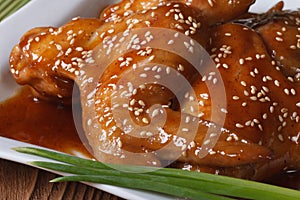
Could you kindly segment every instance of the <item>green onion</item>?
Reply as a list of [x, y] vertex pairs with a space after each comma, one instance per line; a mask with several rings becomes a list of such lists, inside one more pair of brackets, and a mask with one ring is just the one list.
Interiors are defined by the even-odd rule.
[[178, 169], [148, 167], [121, 165], [104, 164], [100, 162], [90, 160], [76, 157], [61, 153], [41, 149], [26, 147], [15, 148], [16, 151], [39, 156], [62, 162], [61, 163], [49, 162], [32, 162], [33, 165], [48, 169], [54, 170], [71, 174], [72, 175], [56, 178], [51, 182], [70, 181], [80, 181], [107, 184], [123, 187], [152, 191], [181, 197], [185, 197], [193, 199], [226, 199], [233, 198], [256, 199], [290, 199], [292, 200], [300, 198], [300, 191], [290, 189], [262, 183], [223, 176], [204, 173], [187, 171]]
[[5, 18], [13, 13], [19, 9], [31, 0], [0, 0], [0, 21], [1, 21]]

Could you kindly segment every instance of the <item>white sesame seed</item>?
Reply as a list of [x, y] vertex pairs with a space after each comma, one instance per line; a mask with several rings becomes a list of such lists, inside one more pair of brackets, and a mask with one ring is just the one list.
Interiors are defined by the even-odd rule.
[[170, 45], [174, 44], [174, 40], [169, 40], [167, 44]]
[[182, 128], [182, 131], [185, 132], [189, 132], [189, 129], [187, 128]]
[[270, 108], [270, 113], [273, 113], [274, 111], [274, 106], [270, 106], [269, 110]]
[[144, 117], [142, 120], [143, 123], [148, 124], [149, 124], [149, 120], [148, 119]]
[[286, 95], [289, 95], [290, 91], [286, 88], [285, 87], [284, 92]]
[[122, 148], [123, 145], [121, 141], [119, 140], [118, 139], [117, 146], [120, 148]]
[[244, 60], [242, 57], [240, 60], [239, 58], [239, 62], [242, 66], [243, 65], [245, 61]]
[[275, 37], [276, 41], [281, 42], [284, 40], [280, 37], [276, 37], [276, 39]]
[[162, 77], [160, 75], [156, 75], [154, 76], [156, 79], [160, 79]]
[[267, 119], [268, 116], [267, 113], [264, 113], [262, 117], [264, 118], [262, 119]]
[[259, 127], [260, 131], [263, 131], [263, 128], [261, 124], [258, 124], [258, 129]]
[[138, 102], [140, 104], [138, 105], [145, 106], [145, 104], [143, 100], [139, 100]]
[[230, 142], [230, 140], [231, 142], [233, 138], [230, 136], [229, 135], [226, 139], [226, 141]]
[[146, 78], [147, 76], [147, 74], [143, 73], [141, 74], [140, 75], [141, 78]]
[[236, 123], [236, 127], [239, 128], [244, 128], [244, 126], [242, 124]]
[[245, 87], [247, 86], [246, 82], [245, 81], [241, 81], [241, 85]]
[[225, 63], [221, 66], [223, 66], [223, 68], [228, 69], [230, 67]]
[[280, 115], [279, 114], [278, 119], [281, 123], [282, 122], [284, 121], [283, 117]]
[[257, 97], [256, 96], [252, 96], [249, 98], [253, 101], [256, 101], [257, 99]]
[[234, 99], [232, 100], [239, 100], [239, 98], [240, 97], [236, 96], [231, 97]]
[[296, 92], [294, 88], [293, 87], [290, 91], [292, 95], [296, 95]]
[[244, 89], [244, 94], [245, 96], [249, 96], [249, 92], [245, 90]]
[[150, 137], [154, 135], [153, 134], [152, 132], [146, 132], [146, 136]]
[[178, 71], [184, 71], [184, 66], [180, 64], [178, 66]]
[[221, 112], [225, 113], [226, 115], [228, 112], [225, 108], [221, 108]]
[[208, 4], [212, 7], [214, 6], [213, 0], [207, 0]]
[[283, 142], [284, 140], [283, 135], [282, 134], [278, 134], [278, 139]]

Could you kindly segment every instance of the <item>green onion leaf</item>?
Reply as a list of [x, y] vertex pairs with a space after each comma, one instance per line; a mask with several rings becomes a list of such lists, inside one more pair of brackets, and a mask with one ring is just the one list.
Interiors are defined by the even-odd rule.
[[33, 165], [52, 170], [68, 173], [71, 175], [57, 178], [51, 182], [68, 181], [80, 181], [107, 184], [123, 187], [152, 191], [175, 196], [196, 199], [227, 199], [232, 198], [255, 199], [281, 199], [292, 200], [300, 198], [300, 191], [247, 180], [240, 179], [218, 175], [167, 168], [144, 167], [138, 166], [120, 165], [106, 164], [91, 160], [80, 158], [57, 152], [42, 149], [27, 147], [14, 148], [16, 151], [43, 157], [62, 162], [61, 163], [53, 162], [39, 162], [41, 161], [32, 162]]
[[0, 21], [1, 21], [8, 16], [12, 14], [23, 6], [31, 0], [0, 0]]

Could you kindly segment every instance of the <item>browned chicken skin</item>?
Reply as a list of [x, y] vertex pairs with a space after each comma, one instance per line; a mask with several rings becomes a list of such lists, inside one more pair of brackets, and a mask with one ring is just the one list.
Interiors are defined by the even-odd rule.
[[[264, 25], [257, 28], [256, 29], [265, 42], [268, 49], [273, 58], [276, 62], [276, 64], [280, 69], [285, 76], [289, 76], [293, 79], [299, 81], [300, 75], [299, 77], [300, 68], [299, 70], [300, 56], [300, 31], [299, 27], [300, 21], [300, 12], [289, 13], [289, 17], [278, 17]], [[273, 15], [284, 15], [284, 12], [278, 12]]]
[[[99, 19], [75, 19], [60, 28], [36, 28], [25, 34], [13, 50], [10, 57], [11, 70], [19, 84], [29, 84], [37, 91], [47, 97], [71, 98], [74, 80], [78, 85], [81, 93], [83, 116], [83, 126], [96, 159], [106, 162], [162, 166], [176, 159], [177, 167], [183, 166], [209, 172], [250, 179], [260, 180], [287, 168], [300, 169], [299, 128], [300, 99], [296, 97], [300, 91], [298, 84], [299, 56], [299, 13], [282, 13], [280, 4], [273, 9], [276, 14], [269, 13], [264, 24], [240, 24], [245, 19], [229, 22], [242, 15], [253, 18], [262, 16], [246, 13], [253, 0], [231, 1], [226, 0], [210, 1], [203, 0], [161, 1], [125, 0], [104, 10]], [[194, 43], [199, 44], [207, 50], [215, 64], [207, 62], [202, 63], [200, 71], [190, 62], [190, 58], [195, 57], [197, 50]], [[158, 83], [162, 80], [167, 80], [177, 87], [173, 90]], [[179, 76], [182, 76], [193, 88], [185, 88]], [[146, 82], [135, 87], [134, 83], [137, 78]], [[151, 48], [156, 40], [162, 47]], [[177, 46], [174, 52], [168, 50], [167, 46]], [[124, 54], [118, 55], [120, 49], [125, 49]], [[116, 93], [123, 93], [119, 99]], [[155, 107], [158, 103], [163, 107]]]
[[153, 9], [159, 6], [173, 2], [180, 2], [197, 9], [199, 9], [199, 12], [203, 13], [203, 16], [208, 19], [209, 23], [212, 24], [223, 22], [225, 22], [241, 15], [247, 12], [251, 4], [253, 4], [255, 0], [242, 0], [238, 1], [222, 0], [154, 0], [150, 1], [140, 0], [124, 0], [119, 3], [115, 5], [110, 6], [101, 14], [100, 19], [107, 21], [118, 21], [118, 20], [138, 12], [142, 12], [146, 10]]
[[39, 94], [40, 92], [42, 98], [59, 99], [63, 98], [67, 101], [72, 98], [72, 94], [74, 83], [74, 79], [79, 73], [80, 65], [88, 59], [89, 53], [95, 46], [95, 44], [86, 43], [92, 36], [94, 32], [101, 24], [100, 20], [94, 19], [75, 19], [59, 29], [52, 27], [44, 28], [35, 28], [26, 33], [21, 39], [20, 43], [13, 50], [10, 58], [11, 70], [18, 84], [30, 84]]
[[258, 14], [250, 13], [238, 20], [233, 21], [235, 22], [244, 24], [256, 30], [258, 34], [262, 37], [270, 55], [271, 55], [274, 60], [277, 67], [285, 76], [290, 77], [291, 81], [293, 79], [299, 81], [299, 72], [300, 50], [299, 51], [300, 43], [300, 31], [299, 27], [300, 21], [300, 11], [282, 11], [283, 6], [283, 2], [280, 2], [277, 4], [267, 12], [262, 14]]

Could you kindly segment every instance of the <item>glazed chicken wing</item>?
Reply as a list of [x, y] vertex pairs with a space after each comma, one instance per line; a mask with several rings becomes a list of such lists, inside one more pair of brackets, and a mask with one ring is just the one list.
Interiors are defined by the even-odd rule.
[[[270, 157], [264, 161], [256, 163], [253, 167], [256, 171], [252, 176], [259, 179], [265, 175], [270, 174], [273, 169], [283, 169], [288, 166], [292, 168], [299, 168], [299, 151], [298, 142], [300, 126], [299, 125], [299, 97], [296, 95], [299, 91], [299, 85], [291, 81], [280, 71], [273, 64], [273, 60], [264, 44], [264, 41], [254, 30], [242, 25], [234, 24], [225, 24], [213, 29], [211, 54], [222, 77], [225, 90], [226, 90], [226, 107], [219, 107], [225, 99], [221, 99], [212, 106], [211, 101], [215, 96], [210, 97], [206, 81], [209, 73], [203, 75], [206, 78], [198, 79], [194, 82], [193, 89], [199, 98], [199, 110], [203, 112], [202, 120], [211, 120], [211, 111], [216, 110], [227, 113], [223, 126], [232, 132], [225, 138], [220, 137], [219, 141], [227, 141], [228, 149], [238, 143], [244, 143], [253, 153], [259, 149], [252, 144], [256, 144], [269, 149], [271, 152]], [[212, 90], [218, 91], [222, 87], [217, 81]], [[238, 154], [229, 155], [239, 160]], [[244, 153], [247, 149], [241, 148]], [[189, 107], [188, 101], [185, 106]]]
[[117, 21], [134, 13], [141, 12], [145, 12], [145, 11], [156, 7], [165, 4], [172, 2], [180, 2], [197, 9], [202, 12], [204, 17], [208, 20], [210, 24], [212, 24], [229, 21], [247, 12], [249, 8], [256, 0], [242, 0], [238, 1], [222, 0], [154, 0], [150, 1], [140, 0], [124, 0], [119, 3], [115, 5], [109, 7], [101, 14], [100, 19], [107, 21]]
[[201, 0], [187, 1], [161, 1], [124, 0], [104, 10], [99, 19], [75, 19], [60, 28], [38, 28], [27, 32], [12, 51], [10, 60], [12, 73], [19, 84], [29, 84], [41, 94], [48, 97], [71, 98], [73, 83], [78, 85], [80, 92], [84, 133], [95, 157], [103, 162], [161, 166], [166, 166], [175, 160], [177, 167], [189, 165], [194, 169], [249, 179], [260, 180], [287, 168], [300, 169], [299, 130], [299, 116], [300, 102], [297, 96], [300, 90], [297, 80], [299, 65], [299, 21], [298, 14], [271, 15], [265, 23], [256, 26], [229, 22], [246, 13], [253, 0], [237, 1], [220, 0], [212, 1]]
[[[141, 0], [131, 1], [125, 0], [104, 10], [99, 20], [95, 19], [80, 19], [76, 18], [67, 24], [59, 28], [50, 27], [46, 28], [36, 28], [29, 31], [22, 37], [20, 43], [13, 50], [11, 54], [10, 64], [12, 73], [19, 84], [29, 84], [44, 98], [58, 100], [69, 101], [72, 95], [74, 82], [73, 81], [74, 77], [78, 75], [82, 62], [91, 61], [89, 57], [92, 49], [99, 43], [103, 41], [104, 36], [115, 34], [110, 32], [115, 25], [134, 18], [129, 16], [137, 12], [141, 16], [148, 10], [167, 3], [168, 1], [161, 1], [161, 0], [146, 2]], [[203, 27], [207, 23], [212, 24], [226, 20], [229, 20], [247, 11], [253, 0], [245, 0], [232, 3], [222, 0], [213, 3], [213, 5], [205, 0], [198, 0], [194, 2], [186, 1], [194, 10], [200, 9], [201, 11], [194, 11], [192, 15], [202, 15]], [[227, 12], [224, 19], [219, 17], [220, 13], [215, 10], [229, 10], [236, 9], [236, 12]], [[159, 19], [151, 19], [152, 22], [156, 21]], [[104, 22], [108, 23], [104, 26], [101, 26]], [[147, 20], [143, 20], [147, 23]]]
[[270, 55], [271, 55], [274, 60], [273, 66], [274, 65], [286, 76], [291, 80], [297, 81], [299, 80], [299, 76], [300, 46], [300, 32], [299, 28], [300, 22], [300, 11], [283, 11], [283, 2], [280, 2], [277, 4], [266, 13], [260, 14], [249, 13], [244, 16], [240, 19], [233, 21], [236, 23], [241, 23], [246, 25], [256, 30], [258, 34], [262, 37]]
[[95, 47], [95, 44], [86, 42], [90, 40], [94, 33], [101, 24], [100, 20], [94, 19], [74, 19], [63, 27], [57, 28], [51, 27], [39, 28], [35, 28], [27, 32], [21, 39], [19, 44], [15, 46], [11, 53], [10, 62], [11, 71], [17, 83], [24, 85], [25, 84], [31, 85], [40, 95], [40, 97], [55, 100], [64, 98], [64, 101], [71, 101], [74, 83], [74, 78], [79, 75], [79, 69], [84, 62], [89, 61], [89, 51]]

